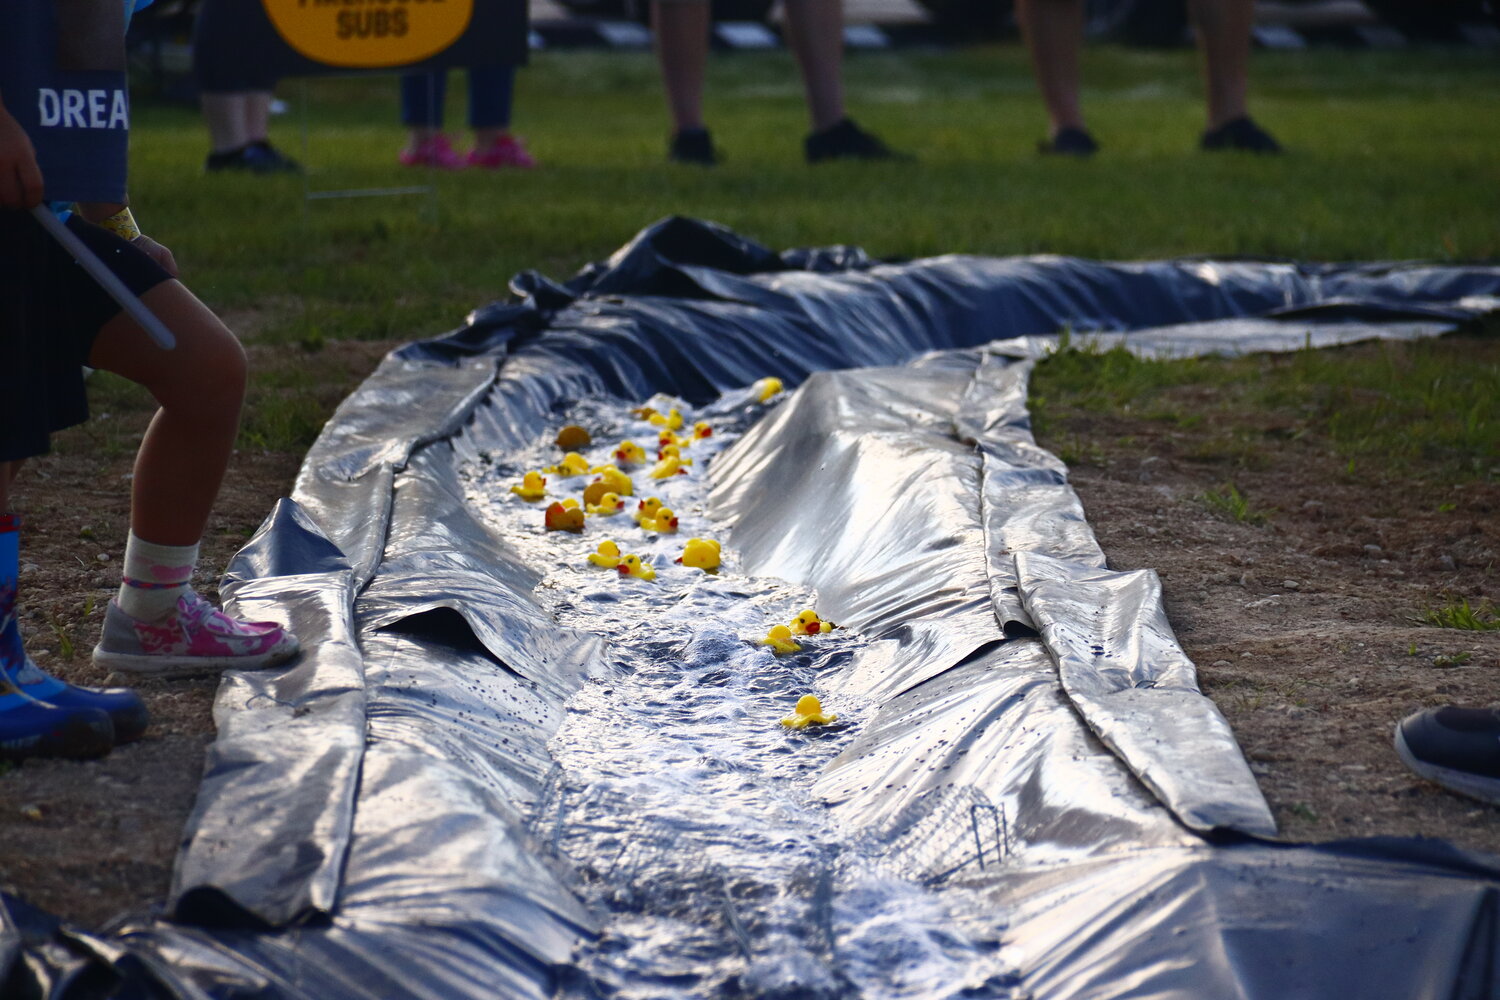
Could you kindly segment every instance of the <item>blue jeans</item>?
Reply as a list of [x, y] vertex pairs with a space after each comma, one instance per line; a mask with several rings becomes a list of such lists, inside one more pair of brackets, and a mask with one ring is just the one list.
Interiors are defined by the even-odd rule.
[[[467, 70], [469, 95], [469, 124], [474, 129], [489, 128], [506, 129], [510, 124], [515, 68], [511, 66], [473, 67]], [[447, 77], [447, 72], [405, 74], [401, 79], [401, 121], [406, 126], [438, 128], [442, 126]]]

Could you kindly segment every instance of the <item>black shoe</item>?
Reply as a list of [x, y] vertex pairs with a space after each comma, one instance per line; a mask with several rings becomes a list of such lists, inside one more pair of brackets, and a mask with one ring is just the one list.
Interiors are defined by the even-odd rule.
[[1396, 729], [1395, 746], [1402, 759], [1415, 773], [1458, 793], [1491, 803], [1500, 803], [1500, 711], [1492, 709], [1470, 709], [1448, 706], [1416, 713], [1403, 720]]
[[911, 160], [911, 156], [891, 150], [877, 137], [860, 129], [850, 118], [844, 118], [834, 125], [820, 131], [809, 134], [803, 142], [807, 163], [816, 163], [833, 160]]
[[667, 159], [671, 162], [703, 166], [715, 166], [718, 162], [718, 157], [714, 148], [709, 131], [705, 128], [680, 129], [671, 137]]
[[1081, 158], [1088, 158], [1098, 151], [1099, 146], [1090, 134], [1083, 128], [1070, 126], [1060, 129], [1052, 138], [1038, 142], [1038, 152], [1045, 155], [1060, 155]]
[[259, 174], [290, 173], [302, 173], [302, 168], [296, 161], [284, 155], [267, 141], [261, 140], [249, 144], [236, 150], [210, 154], [205, 161], [205, 172], [244, 171]]
[[1217, 128], [1204, 132], [1200, 141], [1201, 148], [1206, 151], [1222, 151], [1229, 150], [1271, 154], [1282, 152], [1282, 148], [1273, 137], [1262, 129], [1247, 115], [1232, 120]]

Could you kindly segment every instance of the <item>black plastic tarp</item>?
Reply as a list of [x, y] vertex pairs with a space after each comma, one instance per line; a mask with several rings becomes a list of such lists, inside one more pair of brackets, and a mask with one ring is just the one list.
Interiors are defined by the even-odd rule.
[[[533, 596], [539, 573], [497, 539], [467, 501], [462, 470], [482, 457], [527, 449], [576, 401], [673, 395], [710, 412], [742, 404], [754, 379], [773, 373], [799, 389], [712, 465], [713, 507], [747, 570], [814, 586], [829, 614], [870, 639], [841, 679], [877, 710], [815, 786], [840, 824], [894, 839], [918, 835], [978, 795], [1004, 817], [1003, 864], [974, 864], [974, 841], [934, 839], [921, 864], [985, 893], [1002, 919], [1013, 973], [1004, 994], [1055, 997], [1495, 997], [1500, 862], [1427, 841], [1352, 841], [1308, 847], [1268, 842], [1275, 826], [1221, 716], [1200, 692], [1162, 611], [1154, 575], [1111, 573], [1058, 461], [1032, 441], [1024, 404], [1027, 372], [1062, 329], [1158, 355], [1275, 350], [1437, 334], [1500, 306], [1500, 266], [1340, 265], [1191, 260], [1110, 264], [1052, 257], [874, 262], [850, 247], [776, 254], [711, 224], [667, 219], [565, 285], [528, 273], [513, 280], [514, 300], [477, 309], [457, 332], [398, 350], [340, 408], [308, 456], [295, 489], [232, 564], [223, 590], [237, 610], [290, 622], [308, 651], [288, 670], [227, 676], [215, 708], [219, 730], [186, 834], [167, 916], [129, 920], [102, 936], [70, 932], [8, 898], [0, 909], [0, 980], [13, 995], [305, 998], [549, 996], [576, 943], [596, 926], [563, 861], [539, 845], [534, 823], [553, 768], [546, 747], [572, 690], [605, 667], [601, 637], [557, 626]], [[855, 513], [835, 525], [801, 515], [830, 506]]]

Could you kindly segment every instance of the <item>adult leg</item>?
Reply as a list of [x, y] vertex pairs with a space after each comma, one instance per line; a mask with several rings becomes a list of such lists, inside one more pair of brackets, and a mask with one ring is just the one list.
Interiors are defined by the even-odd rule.
[[1188, 7], [1202, 55], [1206, 94], [1207, 128], [1212, 130], [1246, 114], [1248, 67], [1254, 0], [1190, 0]]
[[248, 95], [243, 92], [212, 92], [204, 91], [200, 98], [201, 107], [209, 133], [212, 154], [218, 155], [239, 152], [251, 141], [246, 128], [247, 118], [246, 104]]
[[1054, 138], [1064, 129], [1085, 129], [1079, 97], [1080, 79], [1080, 62], [1084, 17], [1084, 0], [1017, 0], [1017, 10], [1032, 62], [1034, 74], [1049, 118], [1049, 135]]
[[842, 70], [844, 16], [842, 0], [788, 0], [785, 6], [786, 28], [789, 45], [797, 61], [803, 82], [812, 131], [820, 132], [840, 122], [845, 116]]
[[652, 0], [651, 13], [657, 58], [660, 66], [670, 114], [675, 132], [700, 130], [704, 127], [702, 109], [711, 19], [710, 4], [704, 0]]

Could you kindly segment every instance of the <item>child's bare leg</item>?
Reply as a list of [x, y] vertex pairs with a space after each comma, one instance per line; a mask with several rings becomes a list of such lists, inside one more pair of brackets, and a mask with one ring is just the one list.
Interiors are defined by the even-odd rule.
[[137, 457], [133, 482], [131, 526], [135, 535], [162, 545], [192, 545], [200, 540], [227, 466], [237, 429], [245, 389], [246, 363], [242, 345], [217, 317], [181, 284], [173, 279], [148, 290], [141, 298], [178, 338], [174, 350], [159, 349], [131, 319], [120, 313], [101, 329], [90, 356], [90, 364], [144, 385], [161, 406], [146, 432]]

